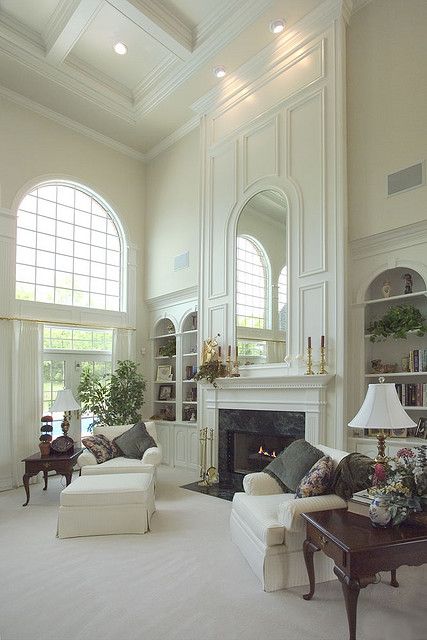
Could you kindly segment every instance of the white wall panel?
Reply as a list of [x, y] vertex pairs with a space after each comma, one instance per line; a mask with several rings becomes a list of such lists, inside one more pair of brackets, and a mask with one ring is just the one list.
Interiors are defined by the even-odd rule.
[[209, 298], [224, 295], [226, 291], [226, 252], [227, 246], [226, 237], [227, 223], [231, 210], [236, 202], [237, 179], [236, 175], [237, 165], [237, 141], [222, 148], [210, 159], [211, 201], [209, 221], [209, 254], [215, 262], [215, 266], [211, 265], [208, 272], [209, 276]]
[[243, 137], [243, 148], [244, 188], [246, 188], [259, 179], [271, 175], [277, 176], [279, 172], [278, 143], [279, 127], [278, 116], [275, 116], [273, 119], [265, 123], [254, 129]]
[[212, 127], [213, 142], [218, 142], [246, 123], [252, 120], [257, 116], [301, 91], [324, 76], [324, 52], [323, 41], [319, 40], [312, 45], [303, 47], [274, 67], [274, 71], [267, 73], [262, 82], [250, 92], [243, 92], [241, 96], [238, 95], [232, 103], [213, 118]]
[[299, 353], [305, 354], [307, 346], [307, 337], [312, 336], [313, 360], [319, 360], [320, 335], [327, 335], [326, 318], [326, 283], [320, 283], [304, 286], [299, 289]]
[[304, 276], [325, 270], [325, 231], [324, 182], [324, 122], [323, 93], [317, 93], [300, 103], [289, 111], [289, 173], [291, 178], [297, 185], [303, 196], [301, 215], [299, 222], [299, 275]]
[[212, 337], [220, 334], [221, 338], [219, 339], [219, 343], [225, 347], [228, 336], [227, 335], [227, 305], [225, 304], [209, 307], [208, 318], [208, 337]]

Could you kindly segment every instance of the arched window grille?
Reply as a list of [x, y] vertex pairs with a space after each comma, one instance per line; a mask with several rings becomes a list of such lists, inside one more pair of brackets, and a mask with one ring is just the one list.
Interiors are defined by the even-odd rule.
[[237, 236], [237, 245], [236, 284], [237, 320], [237, 326], [258, 329], [265, 329], [267, 325], [267, 270], [266, 259], [260, 247], [251, 239], [245, 236]]
[[16, 299], [117, 311], [121, 310], [122, 288], [122, 247], [118, 228], [106, 204], [97, 196], [79, 185], [63, 182], [41, 183], [25, 196], [19, 206], [17, 220], [16, 265]]

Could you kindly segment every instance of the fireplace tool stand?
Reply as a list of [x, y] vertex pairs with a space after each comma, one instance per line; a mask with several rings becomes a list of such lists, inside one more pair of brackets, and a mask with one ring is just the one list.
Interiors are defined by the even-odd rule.
[[[200, 480], [198, 483], [199, 486], [210, 486], [219, 482], [217, 469], [213, 465], [213, 442], [214, 444], [213, 428], [210, 428], [208, 433], [208, 428], [206, 427], [200, 429], [200, 433], [199, 437], [200, 443]], [[207, 465], [208, 456], [210, 461], [209, 468]], [[209, 456], [208, 455], [208, 449], [209, 451]]]

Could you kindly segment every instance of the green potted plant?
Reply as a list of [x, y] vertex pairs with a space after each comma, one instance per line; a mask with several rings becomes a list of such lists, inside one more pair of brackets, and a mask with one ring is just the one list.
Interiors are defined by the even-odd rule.
[[371, 342], [375, 342], [382, 341], [389, 337], [396, 339], [406, 339], [408, 332], [413, 331], [419, 336], [423, 336], [427, 330], [424, 317], [419, 309], [412, 305], [397, 305], [389, 308], [382, 318], [375, 320], [366, 328]]
[[138, 364], [130, 360], [118, 361], [114, 374], [101, 377], [87, 368], [82, 371], [80, 383], [78, 389], [78, 395], [83, 413], [87, 411], [94, 414], [95, 419], [90, 428], [97, 424], [114, 425], [135, 423], [141, 419], [140, 413], [144, 402], [144, 393], [146, 385], [143, 375], [137, 371]]

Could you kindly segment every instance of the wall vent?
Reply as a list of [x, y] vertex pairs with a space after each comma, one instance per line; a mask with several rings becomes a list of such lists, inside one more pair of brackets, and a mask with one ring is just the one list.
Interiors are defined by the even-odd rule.
[[424, 169], [423, 162], [418, 163], [409, 167], [388, 175], [387, 178], [387, 193], [389, 196], [424, 185]]
[[174, 271], [178, 271], [189, 267], [189, 253], [188, 251], [180, 255], [174, 257]]

